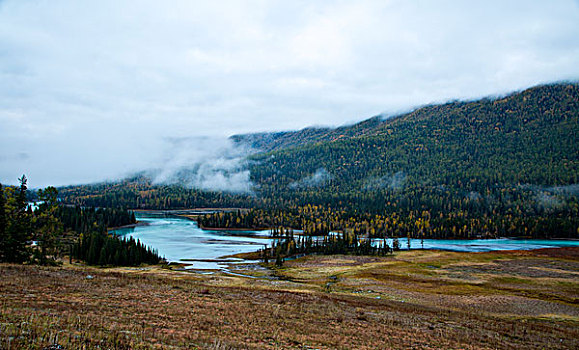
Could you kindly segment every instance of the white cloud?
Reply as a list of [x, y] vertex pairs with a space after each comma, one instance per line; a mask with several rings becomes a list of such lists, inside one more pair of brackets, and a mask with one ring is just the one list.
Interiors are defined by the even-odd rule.
[[159, 184], [178, 184], [188, 187], [216, 191], [224, 191], [236, 193], [251, 193], [253, 185], [250, 180], [250, 174], [245, 159], [253, 150], [245, 146], [233, 143], [230, 139], [211, 137], [192, 137], [188, 138], [167, 139], [168, 146], [165, 152], [165, 158], [158, 169], [153, 169], [152, 174], [153, 182]]
[[[29, 175], [32, 185], [63, 184], [116, 176], [128, 170], [162, 163], [161, 141], [166, 137], [222, 136], [253, 131], [298, 129], [310, 125], [337, 125], [433, 102], [503, 93], [544, 82], [579, 78], [579, 4], [575, 1], [451, 1], [433, 2], [411, 1], [221, 1], [216, 3], [179, 0], [166, 3], [150, 0], [137, 1], [3, 0], [0, 6], [0, 181], [13, 183], [23, 171]], [[16, 157], [21, 151], [29, 155], [28, 160]]]
[[386, 175], [381, 177], [375, 178], [368, 178], [365, 182], [364, 189], [369, 190], [375, 190], [387, 188], [395, 190], [399, 190], [402, 189], [406, 181], [407, 177], [405, 173], [401, 171], [399, 171], [391, 175]]
[[315, 173], [309, 176], [303, 178], [298, 181], [289, 184], [289, 188], [293, 189], [319, 187], [327, 185], [333, 178], [333, 175], [324, 168], [320, 168], [315, 171]]

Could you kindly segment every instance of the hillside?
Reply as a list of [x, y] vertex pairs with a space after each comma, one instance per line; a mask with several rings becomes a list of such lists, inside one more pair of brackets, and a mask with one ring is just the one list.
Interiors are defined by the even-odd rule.
[[249, 213], [249, 217], [232, 217], [228, 220], [206, 220], [205, 225], [260, 227], [283, 225], [320, 233], [351, 228], [356, 232], [379, 232], [383, 235], [423, 235], [436, 237], [515, 236], [525, 235], [575, 237], [579, 235], [579, 84], [563, 83], [535, 87], [500, 98], [427, 106], [387, 120], [375, 117], [354, 125], [334, 129], [312, 128], [291, 132], [234, 136], [233, 140], [265, 150], [250, 157], [247, 162], [254, 191], [249, 194], [214, 193], [175, 186], [156, 186], [142, 178], [111, 184], [65, 188], [61, 192], [66, 202], [86, 205], [165, 209], [191, 207], [247, 207], [262, 211]]
[[[385, 121], [374, 118], [349, 127], [322, 131], [312, 134], [308, 129], [276, 137], [266, 148], [277, 149], [274, 153], [263, 153], [253, 157], [260, 162], [251, 169], [254, 181], [261, 186], [271, 185], [278, 189], [313, 174], [323, 167], [332, 179], [328, 184], [341, 190], [380, 187], [376, 181], [401, 172], [409, 186], [448, 186], [480, 191], [494, 186], [524, 184], [547, 186], [571, 185], [578, 182], [579, 166], [579, 84], [562, 84], [536, 87], [497, 100], [487, 99], [471, 102], [457, 102], [425, 107], [413, 112]], [[267, 136], [262, 134], [259, 144], [266, 144]], [[289, 146], [280, 148], [281, 143]], [[296, 142], [304, 146], [295, 146]]]
[[[497, 99], [487, 98], [476, 101], [464, 102], [453, 102], [437, 105], [430, 105], [419, 108], [411, 112], [390, 117], [376, 116], [358, 123], [334, 128], [311, 127], [296, 131], [291, 131], [267, 133], [258, 133], [235, 135], [230, 138], [236, 142], [247, 144], [263, 152], [269, 152], [311, 144], [348, 139], [356, 137], [364, 137], [377, 135], [397, 126], [403, 128], [410, 122], [420, 120], [429, 119], [433, 122], [439, 122], [439, 117], [443, 114], [452, 114], [461, 110], [468, 110], [468, 112], [478, 114], [481, 119], [478, 123], [485, 122], [485, 113], [500, 114], [507, 118], [514, 116], [526, 118], [528, 114], [543, 113], [550, 109], [551, 114], [570, 113], [577, 110], [577, 83], [538, 86]], [[520, 108], [526, 106], [525, 110]]]
[[309, 127], [298, 131], [294, 131], [267, 133], [259, 133], [234, 135], [230, 138], [235, 142], [248, 145], [263, 152], [267, 152], [279, 150], [316, 143], [332, 141], [359, 136], [365, 136], [374, 134], [379, 127], [389, 121], [377, 116], [353, 125], [334, 128], [323, 128]]

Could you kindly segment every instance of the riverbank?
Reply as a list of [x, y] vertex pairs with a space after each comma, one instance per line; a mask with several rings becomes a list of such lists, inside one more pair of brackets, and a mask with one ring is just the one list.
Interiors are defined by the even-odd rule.
[[241, 232], [264, 231], [269, 231], [271, 228], [238, 228], [216, 227], [206, 227], [199, 224], [198, 217], [204, 214], [173, 214], [173, 215], [196, 222], [199, 228], [204, 230], [215, 231], [222, 231]]
[[107, 228], [107, 231], [111, 231], [124, 229], [128, 229], [133, 228], [146, 226], [150, 225], [150, 223], [137, 221], [136, 223], [132, 224], [125, 225], [116, 227], [113, 227]]
[[[162, 213], [146, 213], [140, 212], [136, 216], [141, 225], [148, 224], [127, 229], [118, 229], [110, 232], [122, 236], [133, 237], [142, 243], [155, 249], [170, 262], [183, 263], [182, 259], [196, 259], [195, 264], [187, 263], [187, 268], [199, 270], [223, 270], [228, 266], [217, 260], [241, 253], [252, 253], [242, 257], [257, 260], [261, 259], [259, 251], [266, 246], [271, 247], [275, 241], [269, 237], [269, 231], [221, 230], [208, 230], [199, 228], [197, 224], [189, 218], [185, 218], [178, 215]], [[561, 240], [524, 240], [502, 239], [470, 240], [450, 240], [410, 239], [412, 249], [419, 248], [455, 251], [482, 251], [535, 249], [562, 246], [579, 246], [579, 241]], [[400, 240], [401, 249], [408, 249], [408, 239]], [[394, 242], [390, 239], [385, 242], [390, 246], [394, 247]], [[374, 242], [378, 245], [385, 243], [381, 238]]]
[[215, 231], [223, 231], [242, 232], [263, 231], [268, 231], [271, 229], [265, 228], [233, 228], [213, 227], [208, 227], [200, 226], [198, 227], [204, 230]]
[[70, 265], [55, 267], [0, 265], [0, 344], [7, 349], [39, 348], [57, 342], [67, 349], [86, 347], [160, 349], [188, 348], [211, 349], [305, 349], [387, 349], [536, 349], [547, 348], [574, 349], [579, 347], [579, 247], [525, 251], [470, 253], [435, 251], [402, 251], [390, 257], [312, 256], [289, 261], [280, 269], [256, 271], [240, 266], [234, 271], [259, 277], [255, 278], [221, 274], [207, 275], [151, 267], [102, 269]]
[[[192, 208], [190, 209], [160, 210], [130, 209], [133, 211], [141, 214], [168, 215], [185, 219], [196, 222], [199, 228], [204, 230], [213, 231], [249, 232], [254, 231], [270, 231], [271, 227], [243, 227], [239, 228], [221, 227], [207, 227], [199, 224], [198, 220], [198, 216], [210, 213], [240, 211], [244, 212], [250, 210], [243, 208]], [[464, 237], [426, 238], [423, 241], [462, 241], [466, 242], [476, 240], [483, 241], [488, 240], [488, 241], [504, 239], [519, 240], [538, 240], [555, 241], [559, 240], [570, 241], [579, 241], [577, 238], [557, 237], [536, 238], [529, 236], [517, 236], [513, 237], [472, 237], [468, 238]], [[405, 235], [404, 237], [397, 237], [401, 246], [404, 246], [407, 239]], [[294, 236], [300, 236], [304, 235], [302, 230], [295, 229], [293, 232]], [[421, 238], [412, 238], [413, 246], [420, 244]], [[337, 234], [343, 234], [342, 231], [331, 232]], [[392, 242], [393, 237], [385, 239]], [[384, 238], [374, 238], [374, 240], [383, 240]], [[323, 237], [321, 236], [312, 236], [315, 237]]]
[[245, 208], [190, 208], [186, 209], [169, 209], [165, 210], [159, 209], [129, 209], [136, 213], [147, 213], [158, 214], [181, 215], [201, 215], [219, 212], [228, 212], [239, 211], [244, 212], [250, 210]]

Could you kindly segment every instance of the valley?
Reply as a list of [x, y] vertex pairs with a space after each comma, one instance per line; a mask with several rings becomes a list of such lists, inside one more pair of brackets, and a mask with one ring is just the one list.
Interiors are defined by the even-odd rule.
[[[2, 188], [2, 234], [0, 274], [0, 349], [32, 349], [57, 344], [67, 349], [86, 348], [145, 349], [406, 349], [576, 349], [579, 345], [579, 247], [579, 200], [578, 196], [579, 152], [579, 84], [557, 83], [539, 86], [501, 97], [426, 106], [391, 118], [375, 117], [354, 125], [335, 128], [308, 128], [299, 131], [232, 136], [230, 143], [256, 149], [241, 162], [237, 150], [223, 168], [210, 168], [209, 163], [191, 164], [175, 172], [171, 183], [159, 182], [148, 169], [117, 181], [29, 191], [25, 175], [19, 179], [21, 185]], [[205, 168], [213, 169], [215, 179], [250, 181], [238, 191], [215, 191], [193, 187], [189, 181]], [[38, 201], [33, 211], [26, 203]]]
[[0, 350], [335, 350], [498, 350], [579, 349], [579, 1], [553, 1], [229, 1], [54, 1], [0, 0]]

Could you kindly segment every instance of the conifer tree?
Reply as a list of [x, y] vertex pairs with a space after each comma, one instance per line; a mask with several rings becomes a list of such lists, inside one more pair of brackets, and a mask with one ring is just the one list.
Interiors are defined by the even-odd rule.
[[1, 183], [0, 185], [0, 261], [5, 261], [5, 250], [7, 246], [6, 226], [6, 222], [5, 199], [4, 191]]
[[38, 191], [39, 199], [43, 202], [36, 211], [34, 217], [38, 243], [40, 250], [36, 252], [41, 264], [54, 263], [60, 252], [59, 250], [61, 241], [60, 239], [63, 231], [63, 226], [61, 220], [56, 216], [58, 208], [58, 202], [57, 200], [58, 192], [55, 187], [50, 186], [45, 189]]
[[27, 180], [24, 174], [19, 180], [21, 185], [17, 190], [11, 189], [8, 193], [6, 204], [6, 224], [3, 243], [4, 251], [4, 261], [10, 262], [21, 263], [28, 260], [30, 256], [28, 246], [31, 228], [30, 223], [30, 214], [27, 210], [27, 202], [26, 198], [27, 188]]

